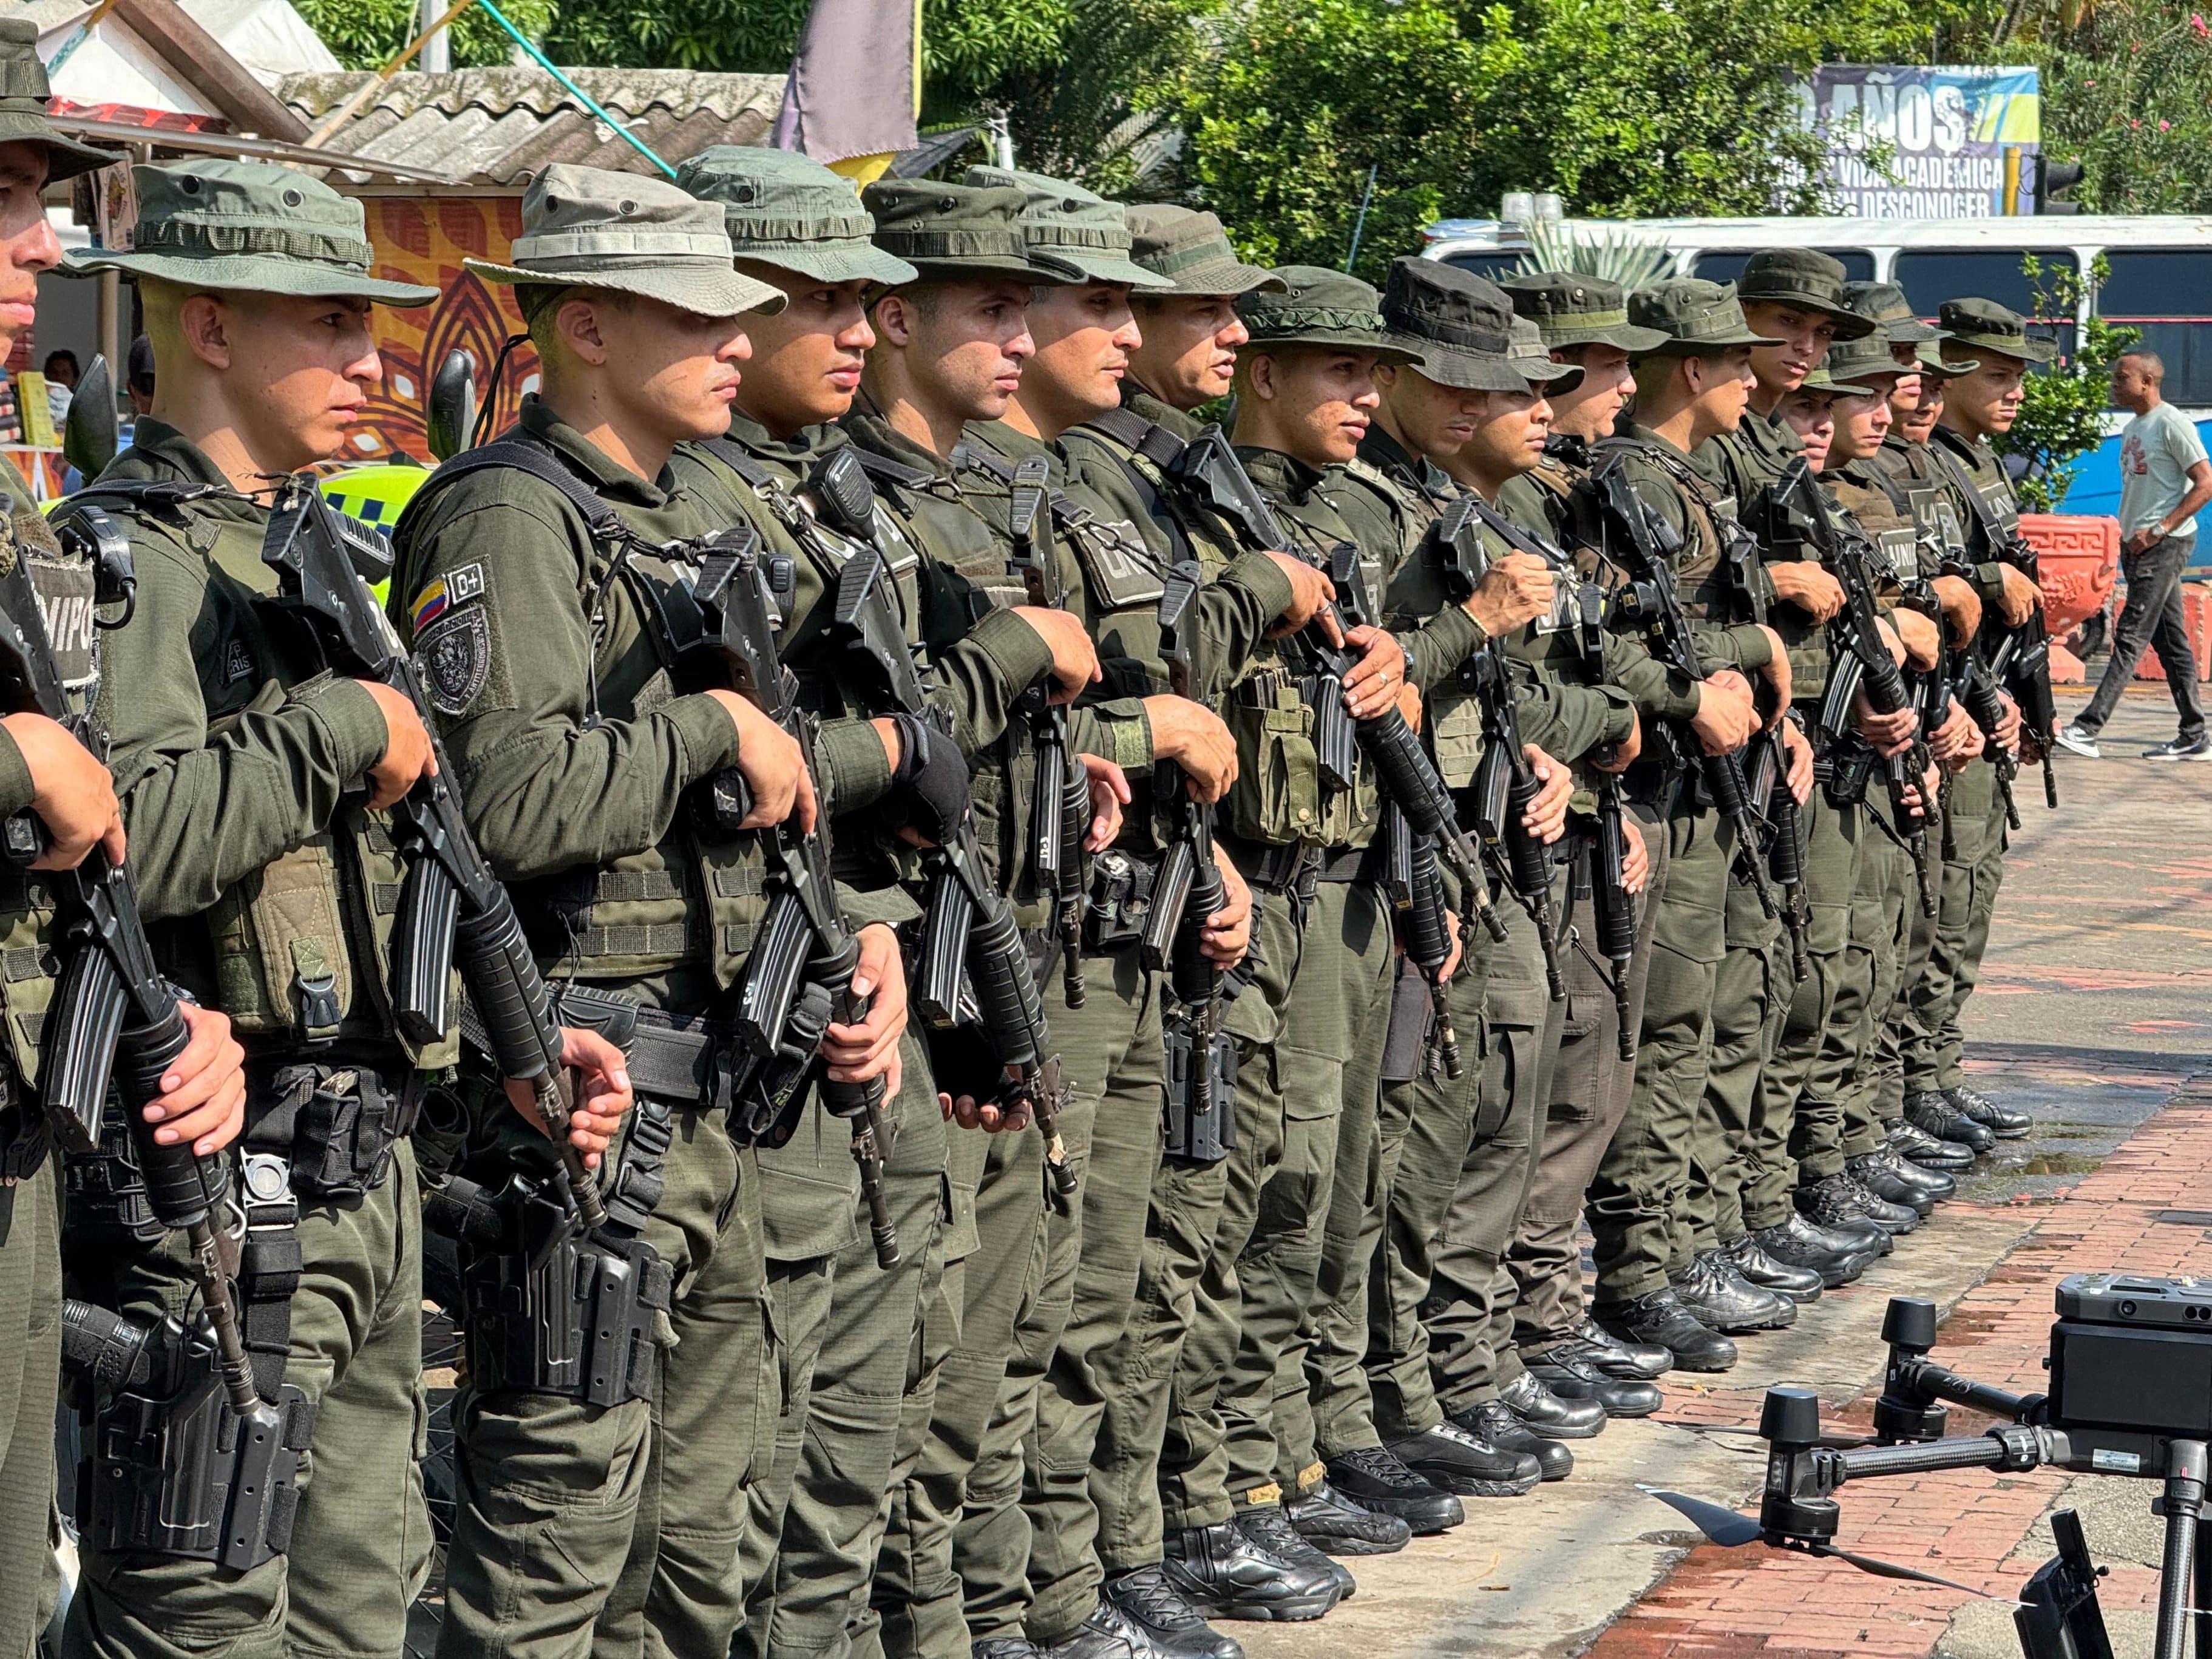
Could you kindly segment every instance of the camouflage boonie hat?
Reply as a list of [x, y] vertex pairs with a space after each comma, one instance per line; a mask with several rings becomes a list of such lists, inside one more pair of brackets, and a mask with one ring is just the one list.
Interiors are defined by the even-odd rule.
[[1571, 371], [1553, 364], [1540, 346], [1540, 372], [1516, 364], [1511, 358], [1513, 311], [1506, 295], [1487, 279], [1456, 266], [1414, 256], [1401, 256], [1392, 263], [1380, 309], [1386, 327], [1409, 342], [1420, 354], [1419, 371], [1437, 383], [1462, 390], [1524, 392], [1531, 381], [1551, 381]]
[[781, 290], [736, 271], [722, 210], [659, 179], [556, 162], [538, 173], [524, 198], [521, 232], [513, 242], [510, 264], [465, 258], [464, 266], [490, 283], [609, 290], [653, 299], [700, 316], [723, 317], [750, 311], [778, 312], [787, 302]]
[[1841, 262], [1814, 248], [1769, 249], [1751, 255], [1735, 284], [1741, 302], [1765, 302], [1820, 313], [1834, 320], [1836, 340], [1858, 338], [1874, 331], [1875, 324], [1850, 309], [1844, 293], [1848, 272]]
[[1900, 286], [1893, 283], [1856, 281], [1845, 283], [1844, 300], [1853, 311], [1877, 324], [1890, 342], [1898, 344], [1917, 344], [1948, 337], [1947, 331], [1920, 321]]
[[1847, 342], [1838, 342], [1832, 345], [1822, 364], [1806, 377], [1805, 386], [1814, 386], [1816, 376], [1824, 383], [1820, 387], [1839, 395], [1887, 396], [1887, 386], [1875, 384], [1886, 378], [1919, 372], [1899, 362], [1892, 354], [1887, 333], [1884, 331]]
[[874, 218], [873, 246], [915, 270], [915, 282], [929, 283], [1011, 281], [1035, 285], [1061, 284], [1073, 280], [1060, 270], [1047, 270], [1031, 261], [1019, 220], [1025, 198], [1018, 190], [927, 180], [884, 179], [868, 184], [862, 191], [862, 204]]
[[1948, 301], [1939, 308], [1939, 322], [1960, 344], [1993, 354], [2009, 356], [2033, 365], [2045, 364], [2056, 356], [2057, 348], [2055, 341], [2029, 335], [2026, 318], [1996, 301], [1972, 296]]
[[1707, 355], [1737, 347], [1780, 343], [1752, 332], [1746, 323], [1735, 286], [1698, 278], [1678, 278], [1651, 284], [1629, 295], [1629, 316], [1632, 324], [1662, 335], [1662, 343], [1636, 355]]
[[1509, 331], [1508, 362], [1530, 388], [1564, 394], [1578, 387], [1586, 375], [1582, 366], [1555, 363], [1538, 325], [1528, 319], [1515, 316], [1511, 320]]
[[47, 72], [37, 52], [39, 30], [34, 21], [26, 16], [0, 17], [0, 143], [19, 142], [41, 143], [47, 151], [47, 184], [58, 182], [98, 168], [126, 161], [127, 155], [88, 145], [63, 135], [50, 120], [51, 87]]
[[797, 151], [718, 144], [680, 163], [676, 183], [696, 198], [721, 204], [734, 255], [831, 284], [860, 281], [896, 286], [915, 280], [915, 267], [876, 246], [870, 240], [874, 224], [854, 182]]
[[1172, 283], [1167, 293], [1179, 295], [1231, 297], [1261, 289], [1281, 289], [1282, 280], [1268, 270], [1239, 261], [1217, 216], [1170, 204], [1139, 204], [1123, 209], [1131, 235], [1133, 262]]
[[158, 167], [140, 165], [132, 169], [140, 210], [131, 250], [92, 250], [70, 256], [71, 270], [116, 270], [198, 289], [254, 292], [307, 298], [358, 297], [398, 307], [419, 306], [438, 297], [439, 289], [376, 278], [368, 274], [374, 252], [368, 238], [362, 204], [301, 172], [263, 163], [220, 159], [197, 159]]
[[1285, 265], [1273, 272], [1285, 284], [1280, 290], [1255, 290], [1239, 296], [1236, 307], [1250, 336], [1245, 349], [1263, 349], [1270, 346], [1304, 345], [1338, 349], [1374, 354], [1380, 362], [1424, 367], [1426, 356], [1419, 343], [1391, 331], [1379, 311], [1377, 293], [1370, 284], [1341, 271], [1310, 265]]
[[1025, 198], [1020, 221], [1028, 254], [1032, 262], [1061, 272], [1064, 280], [1079, 283], [1123, 283], [1139, 291], [1168, 291], [1172, 281], [1145, 269], [1130, 258], [1132, 237], [1121, 208], [1076, 185], [1025, 171], [978, 166], [969, 168], [963, 179], [969, 185], [1013, 187]]
[[1504, 279], [1498, 284], [1510, 298], [1517, 316], [1531, 320], [1540, 331], [1547, 351], [1587, 344], [1606, 344], [1634, 355], [1656, 349], [1666, 337], [1656, 330], [1636, 326], [1629, 321], [1626, 299], [1621, 286], [1608, 280], [1571, 272], [1540, 272]]

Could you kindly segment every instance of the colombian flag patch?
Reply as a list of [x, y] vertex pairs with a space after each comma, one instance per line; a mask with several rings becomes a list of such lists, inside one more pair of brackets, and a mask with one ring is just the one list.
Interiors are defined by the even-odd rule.
[[418, 633], [446, 610], [449, 602], [447, 583], [442, 578], [430, 583], [416, 596], [410, 607], [410, 621], [413, 630]]

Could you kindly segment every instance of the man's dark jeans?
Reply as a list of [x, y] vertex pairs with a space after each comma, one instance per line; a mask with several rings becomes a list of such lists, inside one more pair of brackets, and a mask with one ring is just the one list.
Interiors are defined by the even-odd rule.
[[2111, 653], [2093, 699], [2075, 723], [2092, 736], [2108, 720], [2147, 646], [2155, 647], [2179, 715], [2179, 738], [2192, 742], [2206, 734], [2206, 721], [2198, 692], [2197, 665], [2184, 623], [2180, 576], [2194, 547], [2194, 538], [2161, 538], [2140, 553], [2122, 555], [2127, 587], [2125, 601], [2113, 632]]

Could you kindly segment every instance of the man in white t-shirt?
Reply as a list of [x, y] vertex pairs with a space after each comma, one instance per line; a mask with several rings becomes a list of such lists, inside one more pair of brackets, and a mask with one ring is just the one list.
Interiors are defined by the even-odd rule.
[[2180, 718], [2178, 737], [2148, 750], [2145, 758], [2212, 760], [2191, 648], [2185, 629], [2179, 580], [2196, 543], [2196, 513], [2212, 499], [2212, 461], [2195, 426], [2161, 397], [2163, 364], [2155, 353], [2138, 349], [2117, 359], [2112, 374], [2112, 400], [2135, 416], [2122, 432], [2119, 522], [2126, 595], [2101, 680], [2083, 714], [2057, 733], [2062, 746], [2085, 757], [2100, 758], [2097, 735], [2116, 705], [2147, 645], [2155, 647]]

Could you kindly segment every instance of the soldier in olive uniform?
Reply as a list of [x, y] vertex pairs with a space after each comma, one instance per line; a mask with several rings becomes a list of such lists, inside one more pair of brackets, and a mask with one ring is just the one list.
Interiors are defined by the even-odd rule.
[[[383, 812], [433, 766], [430, 743], [412, 702], [390, 687], [328, 673], [310, 635], [268, 602], [277, 580], [262, 559], [271, 480], [331, 459], [381, 372], [367, 321], [372, 303], [421, 304], [434, 291], [374, 278], [360, 205], [293, 170], [220, 160], [137, 169], [137, 249], [86, 258], [136, 276], [160, 377], [153, 410], [137, 422], [133, 444], [76, 498], [128, 526], [136, 564], [136, 604], [106, 643], [100, 712], [114, 742], [110, 763], [131, 821], [141, 902], [167, 972], [228, 1014], [248, 1050], [240, 1322], [258, 1391], [282, 1412], [286, 1450], [303, 1453], [291, 1492], [271, 1478], [259, 1516], [235, 1509], [227, 1524], [254, 1536], [202, 1550], [146, 1521], [191, 1514], [209, 1498], [183, 1484], [217, 1471], [164, 1469], [158, 1445], [185, 1430], [176, 1398], [153, 1406], [127, 1387], [95, 1395], [97, 1483], [158, 1482], [160, 1504], [86, 1522], [84, 1575], [64, 1642], [79, 1655], [398, 1651], [431, 1545], [413, 1444], [420, 1417], [421, 1216], [408, 1133], [428, 1085], [457, 1055], [452, 1032], [423, 1044], [401, 1035], [391, 1013], [387, 971], [400, 862]], [[126, 1184], [101, 1153], [84, 1161], [72, 1186], [86, 1228], [68, 1263], [77, 1293], [137, 1317], [182, 1315], [198, 1294], [179, 1243], [134, 1241], [111, 1200]], [[601, 1148], [614, 1123], [579, 1098], [580, 1144]], [[153, 1461], [133, 1470], [127, 1425], [151, 1415]], [[617, 1057], [594, 1038], [594, 1066]]]
[[1790, 662], [1778, 635], [1764, 624], [1727, 620], [1738, 614], [1727, 570], [1723, 493], [1691, 464], [1692, 451], [1743, 422], [1752, 386], [1751, 350], [1771, 341], [1750, 331], [1733, 287], [1682, 278], [1632, 295], [1631, 322], [1663, 333], [1662, 343], [1636, 356], [1637, 415], [1620, 437], [1601, 445], [1600, 467], [1616, 467], [1638, 499], [1680, 539], [1673, 574], [1707, 675], [1681, 759], [1647, 753], [1626, 775], [1631, 797], [1651, 799], [1667, 812], [1668, 878], [1659, 904], [1631, 1107], [1590, 1185], [1587, 1215], [1595, 1239], [1596, 1318], [1619, 1338], [1666, 1347], [1682, 1369], [1724, 1370], [1735, 1362], [1735, 1346], [1679, 1299], [1668, 1279], [1712, 1048], [1718, 970], [1726, 950], [1726, 907], [1736, 834], [1712, 805], [1698, 770], [1697, 753], [1723, 755], [1740, 749], [1753, 729], [1745, 672], [1765, 678], [1778, 709], [1790, 697]]
[[[458, 1413], [463, 1505], [449, 1561], [445, 1651], [568, 1654], [655, 1645], [702, 1656], [723, 1653], [741, 1617], [749, 1484], [767, 1474], [780, 1398], [766, 1310], [760, 1174], [732, 1082], [746, 1074], [732, 998], [775, 881], [763, 831], [789, 817], [813, 834], [818, 809], [800, 747], [747, 699], [720, 687], [695, 691], [666, 617], [695, 570], [681, 544], [747, 521], [747, 504], [668, 466], [675, 445], [724, 432], [747, 347], [739, 313], [783, 303], [781, 291], [734, 271], [721, 210], [658, 181], [555, 164], [533, 180], [510, 264], [471, 262], [482, 277], [517, 286], [544, 379], [499, 442], [456, 458], [418, 494], [401, 526], [399, 578], [477, 832], [489, 856], [520, 881], [518, 903], [561, 993], [636, 1005], [629, 1066], [642, 1103], [618, 1164], [613, 1198], [666, 1272], [665, 1340], [611, 1405], [539, 1385], [465, 1391]], [[821, 1048], [831, 1080], [896, 1087], [905, 990], [894, 933], [841, 888], [859, 933], [853, 993], [873, 997], [863, 1020], [830, 1024]], [[700, 788], [731, 767], [750, 804], [733, 825]], [[468, 1167], [495, 1173], [509, 1149], [479, 1133]]]
[[[41, 1018], [57, 988], [49, 970], [8, 981], [4, 1105], [0, 1103], [0, 1318], [7, 1358], [0, 1365], [0, 1534], [11, 1541], [0, 1595], [0, 1651], [33, 1650], [52, 1573], [48, 1527], [56, 1468], [52, 1435], [61, 1333], [58, 1188], [43, 1166], [49, 1142], [35, 1097]], [[29, 325], [40, 275], [59, 265], [63, 257], [40, 200], [41, 187], [121, 159], [63, 137], [46, 119], [46, 85], [30, 20], [0, 20], [0, 344], [11, 344]], [[0, 817], [33, 814], [49, 843], [31, 870], [73, 869], [88, 856], [120, 858], [125, 848], [114, 785], [104, 765], [62, 724], [27, 709], [0, 715]], [[242, 1052], [221, 1011], [184, 1006], [193, 1040], [163, 1081], [165, 1099], [145, 1109], [160, 1139], [212, 1155], [234, 1139], [244, 1120]], [[47, 617], [57, 669], [73, 696], [90, 690], [98, 669], [89, 617], [90, 573], [63, 552], [27, 485], [12, 470], [4, 475], [7, 549], [24, 563]], [[10, 864], [0, 886], [6, 949], [41, 955], [55, 944], [51, 907], [39, 878]], [[78, 602], [79, 627], [60, 626], [67, 599]]]
[[[2018, 703], [2006, 692], [2003, 719], [1983, 757], [1969, 763], [1953, 782], [1942, 899], [1927, 970], [1911, 991], [1911, 1035], [1905, 1046], [1905, 1114], [1923, 1132], [1983, 1152], [1998, 1138], [2023, 1136], [2031, 1126], [2025, 1114], [1989, 1102], [1965, 1082], [1960, 1015], [1976, 981], [2002, 870], [2006, 838], [2005, 806], [1996, 783], [1996, 750], [2017, 751], [2023, 775], [2046, 751], [2053, 736], [2022, 730]], [[1948, 301], [1939, 311], [1939, 323], [1951, 333], [1940, 347], [1946, 361], [1975, 360], [1975, 368], [1949, 380], [1930, 447], [1967, 532], [1967, 559], [1957, 572], [1972, 581], [1984, 606], [1975, 648], [1985, 659], [2008, 631], [2024, 626], [2042, 602], [2034, 581], [2018, 567], [1998, 559], [1987, 526], [2008, 534], [2016, 526], [2017, 509], [2005, 467], [1988, 441], [2011, 428], [2027, 371], [2055, 356], [2054, 343], [2027, 334], [2025, 319], [1995, 301], [1968, 297]]]

